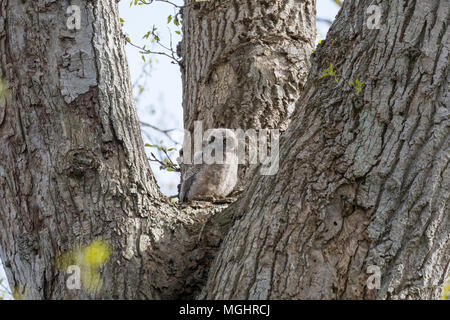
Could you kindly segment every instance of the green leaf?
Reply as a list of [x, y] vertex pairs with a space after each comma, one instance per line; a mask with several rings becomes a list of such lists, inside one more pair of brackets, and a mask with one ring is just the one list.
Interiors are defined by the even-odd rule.
[[151, 34], [151, 31], [148, 31], [143, 37], [143, 39], [148, 39]]

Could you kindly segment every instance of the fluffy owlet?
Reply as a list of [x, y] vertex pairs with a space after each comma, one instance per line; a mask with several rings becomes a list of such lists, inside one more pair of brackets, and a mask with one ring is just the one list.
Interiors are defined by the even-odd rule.
[[[238, 142], [236, 137], [233, 131], [229, 129], [212, 129], [203, 144], [202, 151], [195, 153], [192, 165], [185, 165], [186, 170], [184, 172], [179, 196], [180, 202], [184, 202], [192, 200], [212, 199], [219, 199], [224, 198], [232, 192], [237, 182], [238, 158], [237, 154]], [[195, 164], [200, 162], [202, 164]]]

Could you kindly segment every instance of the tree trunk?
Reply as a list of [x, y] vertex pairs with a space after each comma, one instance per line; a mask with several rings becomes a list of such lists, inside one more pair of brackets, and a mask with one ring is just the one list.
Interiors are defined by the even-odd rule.
[[[182, 58], [184, 127], [193, 135], [194, 121], [202, 121], [203, 129], [220, 128], [243, 129], [275, 129], [285, 130], [307, 76], [309, 68], [309, 56], [313, 50], [316, 35], [315, 18], [315, 1], [311, 0], [294, 1], [290, 0], [242, 0], [198, 2], [191, 0], [183, 10], [183, 40], [180, 45]], [[254, 175], [256, 167], [247, 162], [239, 168], [240, 185], [245, 187]]]
[[[382, 29], [369, 31], [366, 26], [366, 10], [371, 1], [346, 1], [327, 39], [313, 55], [312, 72], [302, 90], [314, 33], [314, 0], [204, 2], [185, 8], [185, 38], [181, 47], [184, 59], [184, 104], [186, 128], [190, 129], [194, 120], [205, 120], [205, 128], [219, 126], [235, 128], [285, 128], [294, 101], [302, 94], [280, 146], [280, 169], [276, 176], [255, 176], [241, 198], [229, 207], [205, 204], [193, 206], [171, 204], [160, 194], [145, 157], [133, 101], [115, 1], [44, 1], [3, 1], [0, 5], [0, 76], [6, 79], [9, 91], [0, 101], [0, 256], [5, 265], [10, 286], [18, 296], [35, 299], [101, 298], [154, 299], [192, 297], [202, 289], [200, 298], [436, 298], [449, 268], [449, 125], [448, 100], [449, 6], [447, 2], [395, 0], [383, 3]], [[81, 262], [83, 288], [71, 291], [66, 285], [66, 266]], [[85, 252], [94, 239], [103, 241], [110, 252], [103, 264]], [[68, 31], [66, 9], [71, 4], [81, 7], [81, 29]], [[367, 267], [373, 265], [381, 269], [381, 289], [367, 290]], [[357, 79], [365, 83], [359, 96], [348, 83]], [[320, 77], [332, 62], [338, 83], [331, 77]]]
[[[350, 1], [346, 0], [324, 43], [314, 53], [311, 72], [288, 130], [282, 137], [280, 152], [280, 170], [276, 176], [255, 178], [242, 198], [230, 209], [239, 217], [226, 237], [212, 266], [202, 297], [220, 299], [439, 299], [442, 285], [450, 269], [449, 230], [450, 146], [449, 87], [450, 15], [448, 1], [383, 1], [380, 7], [382, 14], [381, 29], [368, 29], [366, 11], [372, 1]], [[380, 286], [378, 290], [369, 290], [370, 275], [379, 268]], [[365, 83], [359, 96], [349, 82], [358, 80]], [[332, 63], [337, 76], [321, 77]]]

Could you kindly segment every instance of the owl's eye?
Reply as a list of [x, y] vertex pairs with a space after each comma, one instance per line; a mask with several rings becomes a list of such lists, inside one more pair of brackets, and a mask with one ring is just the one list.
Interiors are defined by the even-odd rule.
[[215, 141], [215, 136], [212, 136], [210, 139], [209, 143], [211, 143]]

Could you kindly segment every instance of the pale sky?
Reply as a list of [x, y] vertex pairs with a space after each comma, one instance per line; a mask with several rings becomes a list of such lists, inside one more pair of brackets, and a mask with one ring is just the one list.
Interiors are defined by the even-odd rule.
[[[170, 59], [162, 56], [152, 56], [150, 76], [144, 78], [138, 83], [145, 84], [146, 91], [137, 104], [138, 113], [140, 120], [156, 126], [162, 129], [177, 129], [171, 133], [172, 138], [182, 144], [183, 134], [182, 96], [181, 77], [178, 65], [171, 63]], [[169, 31], [167, 27], [167, 17], [174, 14], [173, 7], [166, 3], [157, 2], [151, 5], [136, 6], [130, 7], [130, 0], [122, 0], [119, 4], [120, 15], [124, 21], [124, 32], [128, 34], [133, 43], [141, 46], [146, 45], [151, 49], [148, 41], [142, 39], [143, 35], [155, 25], [159, 31], [159, 36], [164, 44], [169, 45]], [[159, 165], [151, 163], [153, 172], [163, 193], [167, 195], [175, 195], [179, 178], [178, 174], [159, 170]], [[126, 47], [132, 82], [135, 83], [141, 73], [144, 64], [138, 49], [129, 45]], [[333, 20], [339, 8], [332, 0], [317, 0], [317, 16]], [[144, 130], [153, 138], [155, 144], [160, 142], [167, 147], [176, 147], [175, 143], [163, 135], [151, 129]], [[328, 28], [326, 24], [318, 23], [318, 40], [324, 39]], [[174, 49], [181, 37], [175, 33], [176, 28], [172, 23], [170, 27]], [[0, 263], [0, 278], [5, 286], [6, 282], [3, 268]], [[174, 3], [183, 4], [181, 0], [173, 0]], [[149, 142], [147, 136], [143, 135], [144, 142]], [[146, 147], [148, 153], [155, 150]]]

